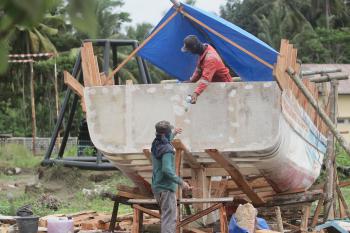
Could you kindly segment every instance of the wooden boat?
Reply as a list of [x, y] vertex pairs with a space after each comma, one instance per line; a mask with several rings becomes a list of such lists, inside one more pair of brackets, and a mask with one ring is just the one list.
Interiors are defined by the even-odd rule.
[[[161, 120], [167, 120], [178, 127], [183, 128], [183, 134], [178, 136], [191, 155], [204, 171], [206, 177], [228, 176], [227, 172], [222, 168], [206, 153], [206, 149], [216, 149], [232, 163], [237, 165], [243, 175], [264, 176], [272, 186], [280, 192], [306, 190], [312, 185], [319, 175], [326, 147], [326, 139], [290, 92], [281, 92], [276, 82], [214, 83], [201, 95], [197, 104], [190, 106], [186, 113], [185, 97], [195, 88], [195, 84], [166, 84], [89, 87], [85, 88], [84, 94], [86, 105], [87, 120], [92, 141], [97, 148], [118, 168], [136, 183], [142, 190], [147, 190], [147, 184], [144, 179], [149, 182], [151, 178], [151, 163], [145, 155], [144, 150], [149, 149], [154, 136], [154, 124]], [[182, 173], [183, 178], [191, 178], [190, 165], [185, 162]]]
[[[150, 184], [152, 173], [150, 146], [155, 134], [154, 124], [161, 120], [167, 120], [177, 127], [183, 128], [183, 133], [174, 144], [180, 154], [185, 154], [180, 174], [183, 178], [189, 179], [196, 188], [193, 197], [223, 196], [221, 191], [214, 193], [214, 182], [229, 176], [236, 182], [229, 184], [226, 190], [229, 195], [245, 195], [255, 203], [264, 203], [263, 198], [277, 193], [305, 191], [312, 185], [319, 175], [326, 148], [326, 127], [304, 96], [290, 79], [286, 71], [290, 66], [295, 72], [300, 72], [300, 65], [296, 62], [297, 51], [288, 41], [282, 40], [280, 54], [251, 35], [215, 16], [208, 15], [188, 5], [179, 10], [171, 9], [146, 41], [142, 44], [106, 78], [104, 74], [100, 75], [96, 61], [93, 55], [92, 45], [85, 45], [81, 52], [85, 88], [80, 87], [72, 78], [70, 86], [84, 98], [88, 126], [92, 142], [114, 165], [135, 183], [141, 193], [147, 195], [152, 195]], [[217, 43], [215, 48], [228, 58], [239, 55], [241, 60], [228, 60], [228, 65], [233, 67], [240, 62], [241, 66], [235, 69], [251, 81], [262, 80], [258, 82], [222, 83], [212, 83], [199, 98], [198, 104], [189, 106], [188, 112], [185, 100], [186, 96], [194, 91], [195, 84], [180, 84], [115, 85], [108, 81], [139, 51], [146, 57], [154, 55], [154, 51], [162, 53], [170, 51], [178, 57], [180, 49], [165, 45], [166, 51], [154, 49], [158, 41], [151, 41], [149, 47], [144, 47], [170, 20], [176, 20], [176, 24], [182, 24], [191, 27], [178, 12], [207, 30], [205, 35]], [[177, 65], [170, 59], [166, 60], [156, 54], [159, 67], [172, 68]], [[314, 84], [304, 79], [305, 84], [316, 100], [319, 93]], [[226, 37], [231, 36], [245, 44], [248, 49], [256, 48], [254, 52], [248, 51]], [[225, 32], [225, 35], [193, 18], [195, 16]], [[171, 26], [163, 32], [173, 36], [187, 32], [173, 31]], [[179, 47], [183, 41], [173, 41]], [[265, 81], [272, 80], [272, 69], [275, 81]], [[262, 79], [256, 78], [261, 72]], [[169, 41], [161, 39], [162, 44]], [[179, 71], [173, 69], [174, 74]]]

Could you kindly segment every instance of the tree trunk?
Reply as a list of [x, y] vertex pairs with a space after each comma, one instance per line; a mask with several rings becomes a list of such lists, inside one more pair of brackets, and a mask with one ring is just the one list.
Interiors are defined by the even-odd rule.
[[[32, 151], [34, 155], [36, 154], [35, 150], [36, 128], [36, 119], [35, 104], [35, 100], [34, 79], [33, 62], [29, 62], [30, 74], [30, 89], [31, 99], [32, 125]], [[29, 54], [30, 52], [29, 37], [27, 40], [27, 53]]]

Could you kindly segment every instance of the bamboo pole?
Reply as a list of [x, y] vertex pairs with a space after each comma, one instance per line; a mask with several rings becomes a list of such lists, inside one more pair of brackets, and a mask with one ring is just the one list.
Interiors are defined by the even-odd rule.
[[[326, 167], [327, 175], [327, 179], [325, 187], [326, 199], [324, 211], [325, 211], [324, 216], [324, 221], [334, 219], [335, 215], [336, 208], [334, 207], [335, 201], [334, 194], [335, 194], [334, 190], [335, 164], [335, 142], [334, 137], [330, 131], [328, 137], [327, 154]], [[336, 115], [337, 95], [338, 81], [334, 79], [331, 83], [331, 93], [329, 98], [330, 100], [330, 117], [333, 124], [336, 125]]]
[[179, 9], [180, 13], [182, 14], [189, 19], [203, 27], [209, 31], [222, 39], [233, 46], [239, 49], [240, 50], [253, 58], [269, 68], [271, 69], [275, 68], [270, 64], [251, 52], [234, 42], [220, 33], [210, 27], [192, 16], [186, 12], [182, 9]]
[[309, 80], [316, 83], [329, 82], [333, 80], [347, 80], [349, 77], [349, 75], [345, 74], [342, 74], [338, 75], [333, 75], [335, 76], [326, 75], [319, 77], [310, 78]]
[[332, 73], [341, 72], [342, 70], [338, 68], [334, 68], [336, 69], [327, 69], [316, 71], [304, 71], [302, 72], [302, 76], [314, 75], [319, 74], [324, 75], [322, 74]]
[[118, 65], [118, 67], [113, 70], [109, 75], [105, 82], [106, 83], [111, 79], [112, 79], [117, 72], [136, 55], [136, 53], [140, 51], [157, 33], [161, 30], [177, 15], [178, 11], [175, 11], [170, 17], [159, 26], [156, 30], [152, 32], [150, 36], [137, 47], [124, 61]]
[[308, 101], [320, 116], [321, 118], [325, 123], [338, 141], [339, 143], [344, 149], [349, 156], [350, 156], [350, 146], [349, 144], [343, 136], [337, 131], [336, 127], [325, 112], [318, 104], [310, 92], [306, 87], [301, 80], [299, 75], [295, 74], [294, 70], [290, 67], [286, 70], [288, 74], [298, 87], [303, 94], [304, 94]]

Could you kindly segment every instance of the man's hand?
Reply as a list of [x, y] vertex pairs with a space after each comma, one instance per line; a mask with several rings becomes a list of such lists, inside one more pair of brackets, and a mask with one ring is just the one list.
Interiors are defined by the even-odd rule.
[[192, 188], [187, 182], [183, 181], [182, 185], [182, 189], [187, 190], [191, 190]]
[[181, 129], [183, 128], [175, 128], [174, 130], [174, 134], [181, 134], [183, 130]]
[[193, 93], [191, 97], [191, 104], [196, 104], [198, 96], [198, 94], [197, 93]]

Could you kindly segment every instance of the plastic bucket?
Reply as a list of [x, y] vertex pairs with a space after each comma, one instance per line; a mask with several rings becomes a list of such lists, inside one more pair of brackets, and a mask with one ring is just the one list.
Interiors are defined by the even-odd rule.
[[37, 233], [38, 231], [38, 225], [39, 217], [31, 216], [25, 216], [23, 217], [18, 217], [17, 216], [16, 221], [19, 231], [19, 233]]

